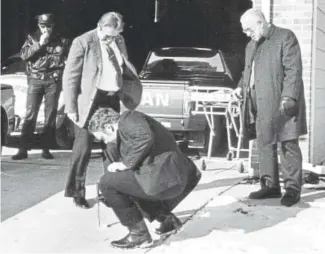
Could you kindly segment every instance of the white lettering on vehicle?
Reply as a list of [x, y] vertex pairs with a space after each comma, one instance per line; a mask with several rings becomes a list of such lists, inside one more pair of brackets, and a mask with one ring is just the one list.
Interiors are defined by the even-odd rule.
[[169, 105], [169, 96], [167, 93], [163, 94], [153, 94], [149, 92], [143, 92], [141, 104], [143, 106], [150, 106], [161, 107], [159, 106], [168, 107]]

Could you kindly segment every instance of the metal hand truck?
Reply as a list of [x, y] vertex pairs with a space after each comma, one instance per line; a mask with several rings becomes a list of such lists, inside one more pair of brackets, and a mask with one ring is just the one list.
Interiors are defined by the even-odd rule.
[[[223, 115], [226, 119], [226, 124], [228, 144], [227, 160], [232, 160], [236, 156], [237, 165], [236, 166], [239, 172], [244, 172], [244, 167], [243, 162], [240, 158], [240, 152], [248, 152], [249, 149], [242, 149], [243, 132], [242, 125], [241, 127], [242, 119], [241, 102], [233, 98], [232, 95], [233, 89], [225, 87], [197, 86], [188, 87], [191, 92], [190, 96], [193, 107], [192, 114], [204, 114], [207, 120], [210, 130], [209, 142], [207, 159], [211, 159], [211, 156], [213, 139], [216, 134], [214, 130], [214, 115]], [[233, 145], [232, 134], [233, 129], [238, 140], [236, 145]], [[203, 159], [202, 168], [205, 169], [205, 162]]]

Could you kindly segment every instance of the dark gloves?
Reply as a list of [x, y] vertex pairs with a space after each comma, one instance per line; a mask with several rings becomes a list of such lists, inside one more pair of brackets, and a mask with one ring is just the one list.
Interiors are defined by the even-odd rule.
[[297, 112], [297, 104], [296, 100], [289, 97], [283, 97], [280, 104], [280, 112], [281, 114], [289, 117], [293, 117], [296, 116]]

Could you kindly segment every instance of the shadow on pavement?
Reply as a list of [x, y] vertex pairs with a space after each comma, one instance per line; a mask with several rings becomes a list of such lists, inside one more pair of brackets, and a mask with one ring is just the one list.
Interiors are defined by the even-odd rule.
[[199, 184], [194, 190], [195, 191], [203, 190], [206, 189], [217, 188], [226, 186], [230, 186], [244, 179], [244, 177], [235, 177], [237, 178], [232, 178], [218, 179], [212, 182]]
[[[185, 225], [186, 230], [181, 231], [170, 240], [173, 241], [181, 241], [193, 238], [200, 238], [209, 235], [213, 230], [222, 231], [242, 230], [246, 233], [250, 233], [274, 226], [289, 219], [294, 218], [302, 211], [311, 207], [309, 203], [325, 197], [325, 192], [312, 193], [312, 191], [304, 190], [301, 200], [298, 204], [290, 208], [284, 207], [280, 205], [280, 199], [271, 199], [262, 201], [245, 199], [237, 200], [235, 198], [227, 196], [222, 196], [216, 197], [215, 202], [212, 201], [207, 207], [200, 211], [195, 216], [195, 220], [191, 220]], [[196, 212], [192, 210], [176, 213], [184, 220], [188, 220], [190, 216], [188, 215]]]
[[[12, 136], [8, 137], [7, 143], [6, 146], [12, 148], [19, 148], [20, 138], [20, 136], [16, 135], [18, 136]], [[42, 145], [41, 144], [41, 139], [39, 134], [34, 134], [33, 141], [31, 144], [30, 142], [31, 150], [36, 149], [41, 149]], [[71, 151], [72, 149], [73, 148], [62, 147], [58, 147], [58, 145], [57, 144], [53, 144], [51, 147], [51, 150], [64, 150]], [[100, 143], [96, 142], [94, 142], [93, 145], [93, 149], [99, 149], [101, 148]]]

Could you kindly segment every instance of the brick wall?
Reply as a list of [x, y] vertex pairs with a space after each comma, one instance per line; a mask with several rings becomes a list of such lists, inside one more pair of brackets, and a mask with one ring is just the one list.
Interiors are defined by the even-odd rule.
[[311, 158], [311, 162], [316, 165], [321, 164], [325, 165], [325, 116], [325, 70], [325, 0], [319, 0], [314, 2], [316, 3], [314, 17], [314, 38], [313, 45], [314, 51], [312, 85], [313, 83], [312, 97], [313, 99], [312, 104], [312, 125], [311, 148], [310, 152]]
[[[310, 149], [309, 145], [311, 120], [310, 121], [311, 111], [311, 81], [312, 59], [312, 44], [313, 4], [313, 0], [272, 0], [270, 19], [273, 24], [290, 29], [295, 33], [299, 41], [302, 53], [303, 69], [303, 76], [305, 92], [308, 130], [308, 135], [301, 137], [300, 142], [304, 161], [309, 163], [310, 157]], [[254, 0], [253, 3], [254, 8], [263, 9], [262, 5], [264, 1], [260, 0]]]
[[[273, 0], [274, 4], [272, 14], [272, 22], [277, 25], [291, 29], [296, 35], [300, 44], [302, 54], [303, 68], [303, 76], [305, 91], [306, 105], [306, 109], [308, 129], [308, 133], [310, 134], [310, 129], [311, 103], [311, 79], [312, 57], [312, 39], [313, 33], [312, 29], [313, 19], [313, 0]], [[309, 162], [310, 158], [309, 154], [309, 143], [310, 137], [308, 134], [306, 137], [302, 137], [301, 142], [301, 147], [303, 155], [304, 161]]]

